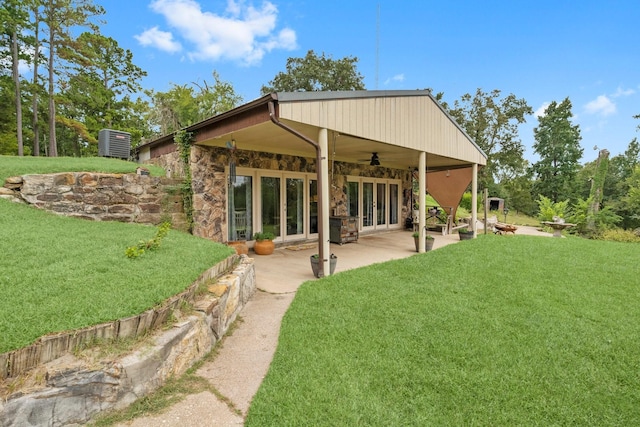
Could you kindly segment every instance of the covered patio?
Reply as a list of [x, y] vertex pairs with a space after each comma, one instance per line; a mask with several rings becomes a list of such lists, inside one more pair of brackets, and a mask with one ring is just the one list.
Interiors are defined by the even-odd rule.
[[[224, 242], [243, 236], [250, 241], [253, 231], [273, 229], [281, 246], [303, 241], [316, 241], [324, 274], [329, 275], [330, 233], [330, 217], [356, 217], [359, 234], [403, 230], [405, 218], [413, 216], [414, 202], [419, 206], [416, 228], [424, 238], [427, 212], [424, 198], [427, 192], [455, 218], [455, 211], [465, 189], [472, 183], [474, 199], [477, 192], [477, 169], [486, 164], [486, 155], [453, 120], [428, 91], [349, 91], [345, 92], [304, 92], [271, 94], [184, 129], [194, 135], [191, 156], [194, 196], [194, 234]], [[172, 134], [141, 146], [138, 150], [140, 160], [157, 163], [176, 174], [180, 172]], [[470, 224], [476, 224], [477, 213], [474, 207]], [[423, 237], [419, 249], [424, 252]]]
[[[306, 245], [295, 245], [278, 248], [272, 255], [262, 256], [250, 253], [256, 267], [257, 285], [259, 289], [272, 294], [294, 293], [303, 282], [314, 279], [309, 263], [309, 257], [317, 252], [317, 248]], [[330, 244], [330, 253], [337, 255], [336, 273], [377, 263], [404, 258], [416, 255], [412, 232], [403, 230], [364, 235], [357, 243], [343, 244]], [[456, 234], [443, 236], [435, 233], [431, 233], [435, 238], [433, 250], [452, 244], [461, 242]], [[281, 274], [286, 270], [286, 275]]]

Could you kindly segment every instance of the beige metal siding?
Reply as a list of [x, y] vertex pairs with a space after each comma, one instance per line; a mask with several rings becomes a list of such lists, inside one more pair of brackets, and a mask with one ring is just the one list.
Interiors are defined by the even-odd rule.
[[486, 160], [479, 150], [429, 96], [411, 96], [407, 97], [384, 97], [283, 102], [279, 103], [279, 117], [372, 140], [413, 149], [482, 165], [486, 164]]

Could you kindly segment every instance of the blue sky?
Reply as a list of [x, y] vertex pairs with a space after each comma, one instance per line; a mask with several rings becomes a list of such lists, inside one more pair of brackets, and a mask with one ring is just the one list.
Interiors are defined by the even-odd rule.
[[[285, 68], [287, 57], [303, 57], [309, 49], [338, 58], [355, 55], [367, 89], [392, 90], [432, 89], [444, 93], [444, 99], [449, 103], [481, 87], [486, 93], [497, 88], [505, 96], [511, 93], [526, 100], [535, 111], [541, 112], [548, 103], [569, 97], [573, 105], [574, 122], [580, 126], [584, 151], [583, 162], [595, 160], [598, 149], [607, 148], [613, 156], [622, 153], [634, 137], [640, 136], [636, 129], [640, 122], [631, 116], [640, 113], [640, 12], [638, 0], [615, 1], [518, 1], [345, 0], [341, 1], [293, 0], [252, 1], [172, 0], [97, 0], [107, 11], [103, 33], [134, 53], [134, 62], [149, 73], [142, 83], [145, 88], [166, 92], [172, 83], [211, 82], [213, 69], [247, 102], [260, 96], [260, 88]], [[539, 121], [533, 114], [519, 129], [528, 160], [535, 161], [533, 129]]]

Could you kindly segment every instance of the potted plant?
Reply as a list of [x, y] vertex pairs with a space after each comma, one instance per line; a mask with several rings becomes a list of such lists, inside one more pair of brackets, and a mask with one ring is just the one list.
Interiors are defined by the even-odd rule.
[[276, 245], [272, 242], [275, 236], [272, 232], [262, 232], [256, 232], [254, 235], [255, 242], [253, 247], [254, 251], [257, 255], [269, 255], [273, 253]]
[[[425, 240], [426, 238], [425, 246], [425, 250], [428, 251], [432, 250], [433, 246], [435, 240], [433, 236], [428, 234], [425, 234]], [[416, 252], [419, 252], [419, 232], [415, 231], [412, 235], [414, 239], [415, 246]]]
[[[314, 254], [310, 256], [310, 261], [313, 273], [316, 278], [321, 277], [320, 265], [319, 260], [319, 254]], [[330, 274], [334, 273], [337, 261], [337, 256], [334, 254], [330, 254]]]
[[469, 230], [465, 227], [458, 230], [458, 233], [460, 240], [468, 240], [473, 238], [474, 236], [474, 234], [473, 230]]

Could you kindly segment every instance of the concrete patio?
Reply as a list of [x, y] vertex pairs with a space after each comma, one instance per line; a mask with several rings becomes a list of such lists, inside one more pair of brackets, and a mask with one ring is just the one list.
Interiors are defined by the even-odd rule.
[[[308, 280], [317, 280], [313, 275], [309, 260], [310, 256], [318, 252], [317, 244], [287, 246], [277, 249], [272, 255], [262, 256], [249, 253], [255, 263], [258, 289], [271, 293], [277, 294], [295, 292], [301, 283]], [[335, 273], [380, 262], [403, 258], [416, 254], [414, 241], [411, 231], [399, 230], [360, 236], [357, 242], [342, 244], [330, 244], [331, 252], [338, 257]], [[458, 234], [443, 236], [439, 233], [428, 232], [435, 237], [434, 249], [459, 241]]]

